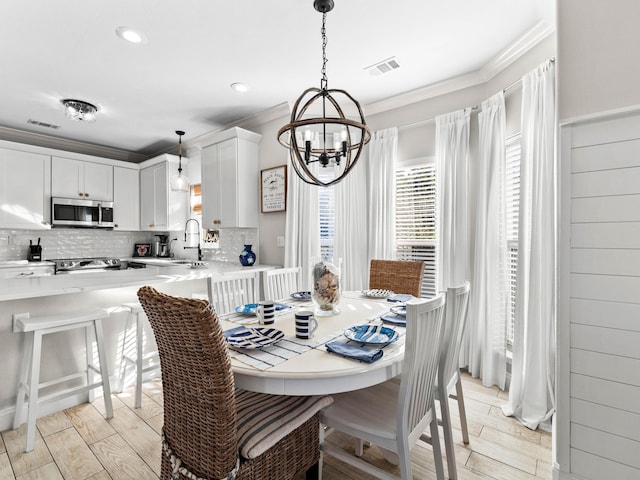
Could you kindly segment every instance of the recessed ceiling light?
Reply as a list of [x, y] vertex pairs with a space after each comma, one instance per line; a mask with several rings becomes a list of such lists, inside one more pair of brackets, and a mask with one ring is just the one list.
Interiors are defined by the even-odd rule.
[[146, 38], [143, 34], [136, 30], [131, 27], [124, 26], [116, 27], [116, 34], [121, 38], [131, 43], [137, 44], [142, 43], [146, 43]]
[[231, 88], [236, 91], [239, 92], [243, 93], [248, 91], [248, 86], [242, 83], [237, 82], [230, 85]]

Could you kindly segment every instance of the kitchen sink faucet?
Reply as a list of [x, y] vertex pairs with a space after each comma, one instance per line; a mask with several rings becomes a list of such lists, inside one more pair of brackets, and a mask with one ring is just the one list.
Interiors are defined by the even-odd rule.
[[[200, 231], [200, 225], [197, 219], [191, 218], [186, 221], [185, 226], [185, 235], [184, 239], [185, 243], [184, 249], [189, 249], [198, 248], [198, 261], [202, 260], [201, 240]], [[189, 225], [192, 221], [196, 223], [196, 232], [190, 231]], [[197, 235], [197, 243], [198, 244], [194, 245], [192, 239], [194, 235]]]

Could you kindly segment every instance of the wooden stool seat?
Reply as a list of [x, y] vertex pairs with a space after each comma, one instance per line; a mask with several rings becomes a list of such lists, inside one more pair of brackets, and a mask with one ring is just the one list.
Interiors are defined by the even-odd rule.
[[[128, 365], [134, 365], [136, 375], [135, 392], [135, 399], [134, 408], [140, 408], [142, 400], [142, 392], [143, 374], [151, 371], [160, 372], [160, 364], [157, 351], [145, 356], [143, 344], [144, 342], [144, 327], [143, 323], [144, 315], [144, 311], [142, 307], [139, 303], [126, 303], [121, 306], [129, 311], [129, 315], [123, 336], [122, 349], [122, 354], [120, 368], [120, 375], [118, 385], [118, 391], [123, 392], [125, 380]], [[128, 332], [132, 324], [135, 326], [136, 351], [135, 357], [130, 356], [127, 351], [127, 346]], [[145, 367], [144, 363], [149, 360], [156, 360]]]
[[[93, 389], [102, 387], [107, 418], [113, 418], [113, 412], [102, 326], [102, 320], [110, 315], [104, 309], [66, 314], [31, 317], [29, 313], [13, 314], [13, 333], [24, 333], [23, 352], [16, 404], [13, 428], [18, 428], [22, 422], [25, 397], [28, 397], [26, 452], [33, 450], [35, 439], [35, 432], [39, 403], [59, 400], [63, 398], [85, 392], [89, 392], [91, 401]], [[42, 339], [44, 335], [80, 328], [85, 328], [87, 366], [86, 370], [42, 383], [40, 383], [40, 372], [42, 348]], [[67, 389], [39, 398], [39, 390], [86, 376], [86, 385]], [[89, 335], [93, 331], [97, 348], [99, 367], [93, 366], [93, 350]], [[94, 373], [100, 374], [100, 381], [94, 381]]]

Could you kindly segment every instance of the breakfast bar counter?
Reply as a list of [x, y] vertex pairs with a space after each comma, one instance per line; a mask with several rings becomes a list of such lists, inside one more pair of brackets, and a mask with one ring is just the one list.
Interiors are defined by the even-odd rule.
[[[268, 265], [242, 266], [238, 263], [224, 262], [208, 262], [205, 267], [193, 268], [188, 264], [173, 264], [167, 261], [165, 266], [155, 266], [150, 264], [145, 268], [5, 279], [0, 279], [0, 357], [2, 361], [4, 381], [0, 385], [0, 431], [9, 429], [12, 425], [23, 346], [23, 334], [13, 332], [13, 315], [27, 313], [32, 316], [76, 314], [80, 311], [105, 309], [110, 315], [103, 323], [107, 365], [112, 385], [116, 385], [120, 368], [123, 340], [128, 311], [123, 304], [137, 301], [137, 290], [144, 285], [150, 285], [167, 294], [186, 297], [207, 292], [206, 281], [208, 277], [250, 270], [259, 272], [276, 267]], [[84, 336], [79, 330], [48, 335], [43, 341], [43, 355], [41, 365], [41, 379], [45, 381], [83, 370], [86, 363]], [[87, 395], [68, 398], [64, 401], [41, 405], [41, 414], [58, 411], [87, 401]], [[154, 349], [153, 333], [147, 324], [146, 333], [145, 353]]]
[[238, 264], [229, 262], [207, 262], [203, 268], [191, 268], [190, 264], [176, 264], [169, 262], [165, 262], [163, 267], [159, 261], [149, 263], [146, 268], [95, 272], [64, 275], [53, 275], [12, 279], [0, 279], [0, 302], [10, 300], [42, 297], [123, 287], [148, 285], [205, 279], [211, 276], [248, 270], [261, 271], [276, 268], [269, 265], [257, 265], [249, 267], [244, 267]]

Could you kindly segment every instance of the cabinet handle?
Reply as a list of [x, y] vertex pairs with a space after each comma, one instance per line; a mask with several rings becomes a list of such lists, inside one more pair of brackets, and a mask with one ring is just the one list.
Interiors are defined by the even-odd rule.
[[150, 229], [151, 228], [155, 227], [155, 225], [153, 224], [149, 224]]
[[79, 192], [78, 195], [82, 197], [84, 194], [81, 192]]
[[18, 275], [19, 276], [29, 276], [34, 274], [34, 272], [30, 272], [26, 273], [27, 272], [23, 272]]
[[118, 228], [119, 225], [118, 224], [114, 224], [114, 228]]
[[213, 219], [213, 224], [217, 225], [220, 224], [221, 224], [221, 220], [217, 219], [215, 219], [214, 221]]
[[89, 194], [88, 193], [84, 193], [85, 198], [86, 197], [89, 197]]

